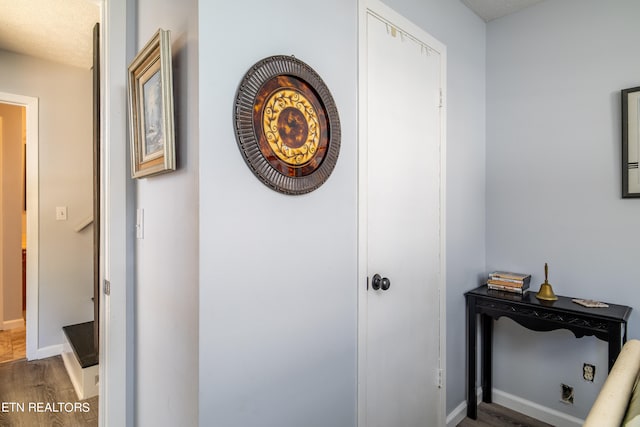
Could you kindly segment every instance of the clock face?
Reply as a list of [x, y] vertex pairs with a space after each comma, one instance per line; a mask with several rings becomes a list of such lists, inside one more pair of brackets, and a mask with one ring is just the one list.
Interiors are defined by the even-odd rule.
[[272, 167], [285, 176], [298, 177], [311, 175], [322, 163], [325, 157], [329, 140], [329, 128], [323, 103], [308, 84], [293, 76], [278, 76], [267, 81], [259, 90], [254, 103], [253, 126], [262, 154]]
[[302, 194], [312, 191], [324, 183], [334, 168], [338, 156], [340, 143], [340, 126], [336, 107], [328, 90], [318, 75], [307, 65], [292, 57], [278, 56], [264, 59], [255, 65], [245, 76], [237, 93], [235, 125], [238, 143], [245, 160], [258, 178], [269, 187], [286, 194]]

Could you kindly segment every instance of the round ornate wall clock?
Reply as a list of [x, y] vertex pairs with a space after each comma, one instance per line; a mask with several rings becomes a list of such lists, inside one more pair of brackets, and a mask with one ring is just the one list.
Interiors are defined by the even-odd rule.
[[338, 112], [330, 92], [318, 74], [308, 65], [292, 56], [272, 56], [259, 61], [244, 76], [236, 95], [234, 121], [237, 141], [241, 152], [250, 169], [264, 184], [279, 192], [296, 195], [311, 192], [323, 184], [333, 171], [339, 154], [341, 133]]

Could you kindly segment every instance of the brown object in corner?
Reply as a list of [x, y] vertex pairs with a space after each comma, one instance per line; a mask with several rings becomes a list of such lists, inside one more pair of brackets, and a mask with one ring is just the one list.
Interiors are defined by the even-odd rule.
[[22, 249], [22, 311], [25, 312], [26, 310], [26, 249]]

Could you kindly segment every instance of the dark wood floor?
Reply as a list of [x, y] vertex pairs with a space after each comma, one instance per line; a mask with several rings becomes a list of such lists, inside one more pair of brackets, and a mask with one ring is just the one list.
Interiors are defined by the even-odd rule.
[[[11, 362], [0, 363], [0, 427], [33, 427], [42, 426], [77, 427], [98, 427], [98, 398], [96, 397], [82, 401], [77, 400], [75, 392], [67, 374], [60, 356], [29, 362], [23, 359]], [[554, 427], [547, 424], [495, 404], [481, 403], [478, 407], [478, 420], [465, 419], [456, 427]]]
[[545, 427], [553, 427], [552, 425], [539, 421], [527, 416], [518, 413], [496, 404], [481, 403], [478, 407], [478, 415], [477, 420], [473, 420], [466, 418], [456, 426], [458, 427]]
[[73, 427], [98, 426], [98, 397], [78, 401], [76, 395], [60, 356], [50, 358], [28, 362], [24, 359], [0, 364], [0, 427], [35, 427], [40, 426]]

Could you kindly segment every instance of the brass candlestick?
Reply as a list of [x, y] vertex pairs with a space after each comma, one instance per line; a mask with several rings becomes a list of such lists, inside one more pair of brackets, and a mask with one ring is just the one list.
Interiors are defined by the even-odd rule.
[[540, 289], [536, 295], [536, 298], [547, 301], [554, 301], [558, 299], [558, 298], [554, 293], [551, 285], [548, 281], [548, 266], [545, 262], [545, 279], [544, 283], [540, 285]]

